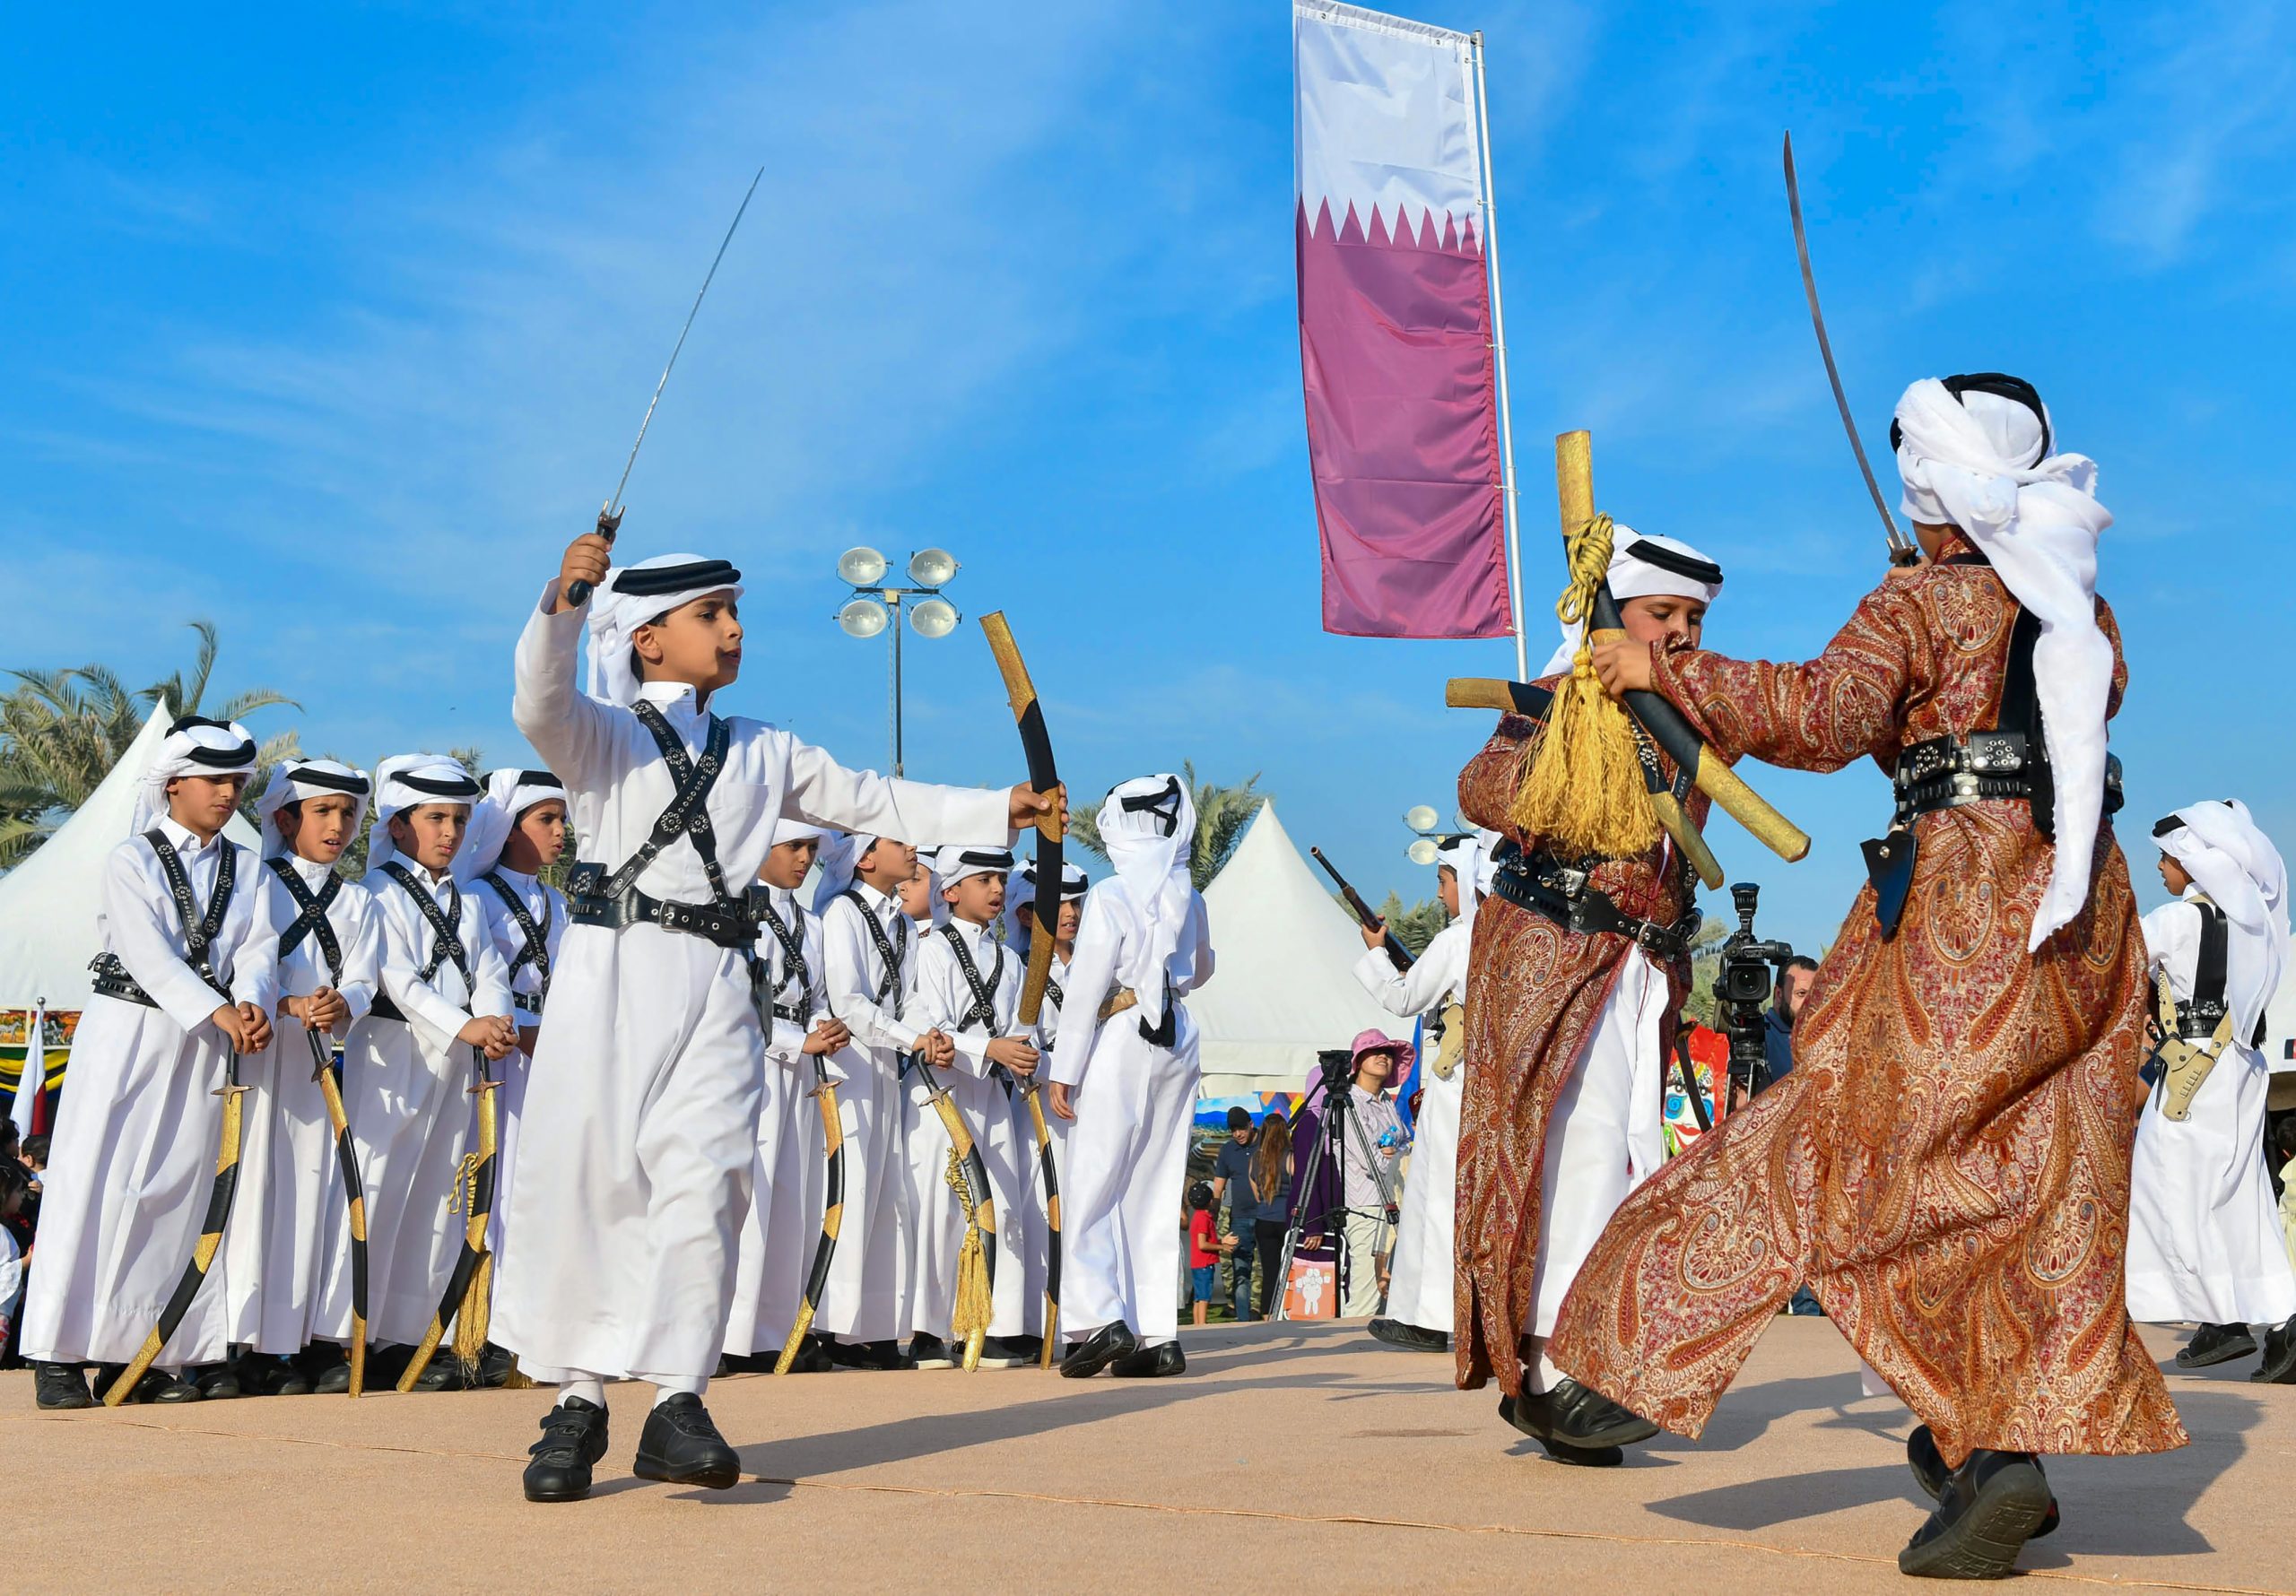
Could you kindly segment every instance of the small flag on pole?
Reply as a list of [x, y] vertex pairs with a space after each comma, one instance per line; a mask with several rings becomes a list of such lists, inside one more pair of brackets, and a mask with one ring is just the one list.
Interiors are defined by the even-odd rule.
[[1483, 166], [1473, 36], [1354, 7], [1299, 0], [1295, 4], [1297, 247], [1303, 385], [1322, 560], [1324, 630], [1354, 636], [1463, 638], [1511, 636], [1502, 496], [1500, 414], [1483, 230]]

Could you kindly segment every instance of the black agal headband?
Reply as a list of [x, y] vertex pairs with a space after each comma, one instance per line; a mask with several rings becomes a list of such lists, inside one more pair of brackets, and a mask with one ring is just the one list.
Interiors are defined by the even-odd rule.
[[[1942, 385], [1958, 402], [1965, 403], [1965, 395], [1971, 392], [1986, 393], [2025, 406], [2034, 414], [2041, 431], [2040, 449], [2034, 464], [2049, 457], [2053, 450], [2053, 435], [2046, 410], [2035, 386], [2026, 380], [2005, 373], [1987, 372], [1956, 375], [1941, 379]], [[1889, 437], [1893, 451], [1902, 447], [1902, 428], [1893, 418]]]

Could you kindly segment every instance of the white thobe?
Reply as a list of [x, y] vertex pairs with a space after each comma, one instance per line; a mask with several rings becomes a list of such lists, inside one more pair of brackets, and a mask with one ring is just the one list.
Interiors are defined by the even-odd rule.
[[[187, 961], [187, 942], [154, 850], [139, 836], [114, 847], [104, 864], [97, 925], [100, 941], [158, 1007], [99, 994], [91, 999], [74, 1038], [69, 1083], [61, 1098], [43, 1191], [39, 1245], [19, 1342], [28, 1361], [125, 1363], [135, 1355], [171, 1297], [201, 1235], [213, 1186], [230, 1046], [211, 1019], [225, 1001]], [[170, 817], [157, 822], [178, 854], [201, 912], [208, 908], [224, 848], [237, 849], [235, 887], [207, 957], [234, 1002], [275, 1008], [277, 939], [255, 854], [220, 837], [204, 845]], [[222, 1359], [230, 1339], [230, 1256], [218, 1258], [156, 1363], [166, 1370]]]
[[[382, 993], [404, 1019], [370, 1013], [351, 1029], [344, 1052], [344, 1098], [365, 1196], [369, 1340], [376, 1345], [419, 1342], [439, 1307], [466, 1231], [462, 1159], [474, 1146], [478, 1061], [457, 1033], [474, 1019], [513, 1012], [506, 965], [484, 928], [484, 908], [474, 894], [402, 858], [402, 864], [450, 922], [473, 977], [467, 985], [450, 951], [427, 979], [420, 972], [430, 961], [435, 933], [412, 895], [396, 878], [378, 869], [364, 879], [380, 932]], [[321, 1339], [347, 1342], [352, 1331], [352, 1272], [347, 1245], [335, 1252], [314, 1326]]]
[[1191, 926], [1166, 967], [1176, 1019], [1173, 1046], [1163, 1048], [1143, 1037], [1137, 1008], [1100, 1021], [1098, 1010], [1113, 991], [1126, 927], [1145, 918], [1126, 906], [1112, 914], [1105, 896], [1127, 894], [1120, 877], [1097, 882], [1087, 896], [1063, 1007], [1060, 1045], [1054, 1053], [1048, 1079], [1070, 1086], [1075, 1121], [1069, 1130], [1063, 1197], [1064, 1244], [1060, 1309], [1062, 1334], [1079, 1340], [1121, 1319], [1146, 1346], [1176, 1340], [1180, 1282], [1181, 1202], [1199, 1065], [1197, 1028], [1180, 1000], [1213, 975], [1213, 958], [1202, 898], [1192, 898]]
[[[1448, 1081], [1435, 1074], [1431, 1047], [1421, 1066], [1422, 1100], [1413, 1123], [1413, 1144], [1394, 1247], [1387, 1308], [1388, 1317], [1422, 1329], [1448, 1335], [1453, 1324], [1455, 1262], [1453, 1245], [1457, 1154], [1465, 1070], [1455, 1066]], [[1358, 981], [1384, 1009], [1399, 1018], [1439, 1019], [1447, 1006], [1464, 1002], [1469, 949], [1470, 922], [1458, 918], [1439, 932], [1407, 972], [1397, 972], [1383, 950], [1368, 950], [1353, 967]]]
[[[232, 1341], [267, 1354], [292, 1355], [311, 1340], [322, 1292], [338, 1253], [348, 1262], [347, 1206], [333, 1131], [306, 1028], [301, 1020], [276, 1012], [271, 1047], [243, 1061], [243, 1079], [257, 1089], [246, 1099], [240, 1184], [227, 1243], [232, 1299]], [[345, 880], [326, 912], [343, 964], [340, 975], [331, 967], [317, 934], [307, 931], [278, 961], [279, 996], [302, 998], [326, 986], [339, 992], [349, 1011], [342, 1037], [368, 1014], [378, 987], [382, 933], [369, 893], [362, 884]], [[271, 920], [283, 935], [300, 911], [267, 863], [259, 873]], [[283, 860], [315, 897], [334, 875], [332, 867], [289, 854]]]
[[[1024, 1240], [1023, 1334], [1044, 1335], [1052, 1244], [1041, 1154], [1034, 1149], [1034, 1127], [1025, 1098], [1016, 1093], [1012, 1106], [1020, 1140], [1031, 1161], [1031, 1222]], [[1070, 962], [1055, 953], [1037, 1028], [1040, 1054], [1038, 1080], [1048, 1082], [1051, 1052], [1057, 1037], [1061, 1003], [1069, 978]], [[1056, 1185], [1064, 1179], [1067, 1165], [1067, 1135], [1071, 1123], [1052, 1112], [1048, 1099], [1041, 1105], [1049, 1141]]]
[[[494, 1305], [495, 1336], [540, 1380], [574, 1372], [704, 1380], [716, 1366], [729, 1319], [740, 1226], [752, 1201], [765, 1039], [751, 992], [750, 952], [647, 923], [619, 930], [576, 924], [568, 929], [539, 1038]], [[843, 768], [827, 754], [763, 722], [733, 716], [725, 766], [706, 800], [725, 881], [754, 881], [779, 818], [933, 844], [1009, 833], [1007, 794], [901, 782]], [[517, 653], [513, 717], [535, 750], [566, 784], [585, 853], [613, 869], [635, 855], [675, 794], [675, 779], [635, 711], [588, 697], [574, 685], [582, 612], [549, 614], [555, 582], [529, 617]], [[681, 838], [640, 871], [635, 886], [655, 899], [702, 905], [713, 896], [697, 849]], [[695, 757], [707, 741], [708, 717], [690, 685], [651, 681], [639, 688]]]
[[[1002, 1070], [992, 1071], [986, 1050], [992, 1037], [1013, 1037], [1034, 1044], [1034, 1031], [1014, 1020], [1026, 967], [984, 925], [952, 919], [983, 984], [991, 986], [992, 1020], [987, 1025], [970, 1018], [976, 1001], [944, 928], [925, 940], [917, 956], [917, 978], [909, 1015], [915, 1023], [949, 1034], [957, 1049], [954, 1063], [937, 1074], [979, 1149], [988, 1177], [997, 1228], [993, 1271], [993, 1317], [987, 1334], [1015, 1337], [1026, 1331], [1029, 1239], [1035, 1159], [1033, 1140], [1014, 1117], [1018, 1096]], [[913, 1219], [911, 1329], [946, 1338], [957, 1296], [960, 1252], [968, 1227], [945, 1178], [951, 1142], [945, 1126], [926, 1096], [920, 1074], [913, 1076], [910, 1166], [924, 1176], [912, 1189]]]
[[[527, 938], [509, 908], [491, 884], [482, 878], [469, 881], [464, 889], [482, 901], [487, 933], [508, 968], [516, 967], [510, 981], [515, 1022], [522, 1028], [538, 1027], [546, 994], [546, 983], [539, 962], [526, 958]], [[517, 1048], [497, 1063], [499, 1143], [495, 1201], [490, 1221], [490, 1247], [499, 1255], [504, 1249], [507, 1194], [514, 1169], [532, 1060], [523, 1048]], [[567, 924], [565, 899], [556, 889], [537, 878], [498, 864], [493, 872], [510, 888], [539, 932], [551, 968], [554, 970]]]
[[[2262, 1054], [2236, 1035], [2201, 1085], [2183, 1122], [2167, 1119], [2157, 1087], [2141, 1115], [2132, 1156], [2126, 1290], [2129, 1314], [2138, 1321], [2278, 1324], [2296, 1314], [2296, 1276], [2283, 1242], [2262, 1141], [2270, 1078]], [[2152, 968], [2165, 972], [2179, 1002], [2190, 1001], [2198, 958], [2203, 915], [2194, 902], [2165, 904], [2144, 917], [2143, 930]], [[2228, 924], [2228, 937], [2243, 934]]]
[[[802, 1050], [809, 1031], [830, 1018], [820, 922], [787, 891], [769, 889], [766, 901], [798, 942], [805, 976], [802, 986], [781, 943], [770, 928], [761, 927], [758, 945], [768, 973], [758, 1001], [767, 1006], [763, 1070], [752, 1204], [742, 1219], [725, 1350], [729, 1357], [779, 1350], [793, 1325], [819, 1237], [826, 1190], [826, 1163], [813, 1060]], [[822, 1060], [832, 1086], [841, 1087], [853, 1062], [843, 1049]]]
[[[826, 1333], [860, 1343], [895, 1340], [908, 1325], [912, 1270], [908, 1241], [912, 1230], [906, 1093], [900, 1073], [901, 1057], [914, 1050], [923, 1029], [904, 1019], [918, 956], [918, 931], [893, 897], [857, 880], [852, 889], [862, 903], [840, 896], [826, 907], [822, 919], [829, 1003], [851, 1031], [853, 1067], [839, 1097], [846, 1141], [844, 1221], [828, 1288], [815, 1323]], [[901, 963], [888, 986], [884, 962], [868, 926], [874, 920]]]

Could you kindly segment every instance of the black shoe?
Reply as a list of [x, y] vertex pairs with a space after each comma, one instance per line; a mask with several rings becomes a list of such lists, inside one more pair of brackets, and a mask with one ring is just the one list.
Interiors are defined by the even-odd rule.
[[2287, 1322], [2268, 1331], [2264, 1342], [2261, 1365], [2248, 1376], [2253, 1383], [2296, 1384], [2296, 1316]]
[[1549, 1456], [1559, 1462], [1574, 1466], [1604, 1468], [1619, 1466], [1623, 1461], [1623, 1449], [1618, 1445], [1584, 1446], [1574, 1444], [1534, 1429], [1520, 1416], [1517, 1399], [1501, 1395], [1499, 1406], [1500, 1417], [1511, 1426], [1537, 1440]]
[[414, 1382], [413, 1389], [419, 1392], [464, 1391], [477, 1388], [480, 1383], [473, 1367], [450, 1353], [442, 1350], [435, 1355]]
[[1510, 1402], [1502, 1399], [1500, 1413], [1516, 1429], [1544, 1444], [1557, 1444], [1584, 1451], [1599, 1451], [1647, 1440], [1657, 1434], [1657, 1427], [1572, 1378], [1566, 1377], [1546, 1393], [1526, 1394]]
[[[1929, 1427], [1921, 1424], [1909, 1436], [1907, 1445], [1908, 1462], [1919, 1488], [1934, 1502], [1939, 1500], [1952, 1471], [1945, 1467]], [[2054, 1532], [2061, 1522], [2058, 1505], [2052, 1493], [2047, 1513], [2027, 1539], [2039, 1539]], [[2034, 1459], [2036, 1469], [2041, 1466], [2038, 1458]]]
[[497, 1389], [504, 1387], [517, 1368], [516, 1355], [509, 1349], [490, 1341], [485, 1344], [480, 1356], [476, 1383], [483, 1388]]
[[68, 1363], [36, 1362], [31, 1365], [34, 1373], [36, 1405], [39, 1410], [84, 1410], [96, 1404], [82, 1365]]
[[594, 1464], [604, 1455], [608, 1444], [608, 1412], [604, 1406], [570, 1396], [552, 1408], [541, 1422], [543, 1437], [530, 1447], [530, 1462], [524, 1470], [524, 1492], [529, 1502], [578, 1501], [589, 1492]]
[[229, 1365], [210, 1365], [186, 1372], [203, 1400], [229, 1400], [239, 1397], [243, 1391]]
[[[172, 1404], [198, 1401], [202, 1394], [196, 1384], [157, 1369], [149, 1369], [123, 1400], [123, 1405]], [[125, 1371], [126, 1365], [100, 1366], [96, 1385], [99, 1392], [106, 1392]]]
[[1143, 1378], [1173, 1376], [1185, 1373], [1187, 1366], [1180, 1344], [1175, 1340], [1140, 1348], [1117, 1359], [1111, 1368], [1111, 1374], [1119, 1378]]
[[311, 1389], [317, 1394], [344, 1394], [349, 1392], [351, 1382], [351, 1366], [346, 1357], [326, 1366], [312, 1379]]
[[985, 1340], [978, 1366], [985, 1368], [1009, 1368], [1024, 1366], [1034, 1361], [1039, 1348], [1028, 1346], [1024, 1338], [988, 1336]]
[[2052, 1496], [2033, 1454], [1979, 1449], [1945, 1479], [1935, 1510], [1899, 1554], [1900, 1573], [1918, 1577], [1981, 1579], [2001, 1578], [2013, 1569], [2018, 1553], [2047, 1516]]
[[832, 1372], [839, 1366], [831, 1351], [831, 1342], [829, 1338], [808, 1334], [796, 1357], [792, 1361], [790, 1372], [794, 1374], [826, 1372]]
[[370, 1391], [394, 1389], [413, 1357], [414, 1348], [409, 1344], [371, 1343], [369, 1348], [364, 1370], [364, 1388]]
[[1367, 1325], [1370, 1334], [1382, 1342], [1406, 1350], [1439, 1353], [1450, 1350], [1450, 1341], [1448, 1335], [1388, 1318], [1374, 1318]]
[[647, 1418], [632, 1469], [639, 1478], [717, 1489], [729, 1488], [740, 1479], [739, 1456], [722, 1438], [700, 1400], [691, 1393], [679, 1392], [657, 1404]]
[[1129, 1327], [1119, 1320], [1097, 1331], [1070, 1349], [1058, 1366], [1064, 1377], [1081, 1378], [1095, 1375], [1107, 1366], [1135, 1352], [1139, 1343]]
[[1026, 1362], [1034, 1363], [1040, 1360], [1044, 1350], [1044, 1339], [1041, 1335], [1025, 1334], [1018, 1336], [1004, 1338], [1006, 1344], [1019, 1353]]
[[2198, 1326], [2188, 1344], [2174, 1357], [2178, 1367], [2189, 1370], [2205, 1367], [2252, 1355], [2259, 1349], [2248, 1327], [2244, 1324], [2203, 1324]]
[[940, 1337], [919, 1331], [912, 1337], [908, 1357], [909, 1366], [918, 1369], [939, 1369], [956, 1367], [958, 1360], [956, 1351]]
[[237, 1365], [236, 1376], [241, 1393], [252, 1396], [300, 1395], [312, 1393], [312, 1380], [291, 1357], [249, 1352]]

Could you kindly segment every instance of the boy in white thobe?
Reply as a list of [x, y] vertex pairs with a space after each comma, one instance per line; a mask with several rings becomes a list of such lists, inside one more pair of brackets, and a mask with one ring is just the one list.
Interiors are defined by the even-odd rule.
[[[1035, 1073], [1039, 1057], [1031, 1030], [1014, 1020], [1026, 966], [1009, 952], [995, 931], [1013, 859], [1002, 846], [944, 846], [932, 866], [951, 916], [918, 950], [912, 1017], [952, 1038], [956, 1058], [936, 1075], [978, 1147], [988, 1176], [997, 1227], [993, 1263], [992, 1317], [980, 1361], [983, 1367], [1018, 1366], [1026, 1361], [1026, 1248], [1035, 1165], [1033, 1145], [1014, 1118], [1014, 1080]], [[911, 1127], [911, 1162], [940, 1172], [939, 1189], [918, 1192], [911, 1358], [919, 1367], [951, 1366], [957, 1356], [946, 1340], [958, 1298], [960, 1253], [968, 1224], [944, 1177], [952, 1146], [945, 1125], [928, 1104]]]
[[[82, 1364], [123, 1366], [136, 1356], [187, 1271], [210, 1203], [228, 1073], [235, 1060], [269, 1045], [279, 928], [270, 924], [254, 856], [221, 835], [256, 761], [256, 744], [238, 724], [185, 716], [175, 723], [139, 793], [134, 832], [104, 863], [94, 995], [81, 1019], [44, 1180], [37, 1267], [31, 1270], [19, 1346], [34, 1368], [36, 1401], [41, 1409], [87, 1408], [92, 1401]], [[229, 1348], [229, 1261], [211, 1271], [129, 1401], [196, 1401], [201, 1388], [178, 1377], [186, 1366], [220, 1363]]]
[[276, 1015], [271, 1046], [243, 1062], [243, 1079], [257, 1089], [246, 1100], [240, 1185], [226, 1245], [233, 1297], [233, 1341], [249, 1349], [236, 1373], [243, 1392], [304, 1395], [343, 1353], [322, 1343], [310, 1358], [291, 1362], [313, 1340], [319, 1299], [335, 1253], [348, 1248], [347, 1211], [334, 1131], [317, 1071], [323, 1058], [331, 1068], [335, 1043], [370, 1011], [379, 987], [380, 931], [367, 889], [337, 874], [336, 863], [359, 832], [371, 787], [367, 774], [335, 761], [302, 759], [278, 766], [258, 805], [270, 920], [280, 928]]
[[[378, 1349], [410, 1349], [422, 1339], [440, 1308], [464, 1238], [462, 1162], [472, 1143], [481, 1054], [491, 1068], [517, 1046], [507, 966], [486, 929], [484, 905], [457, 884], [451, 868], [482, 788], [458, 761], [444, 756], [414, 753], [383, 760], [375, 773], [377, 819], [370, 838], [370, 871], [365, 880], [381, 933], [381, 993], [344, 1043], [344, 1093], [366, 1197], [369, 1339]], [[346, 1342], [352, 1331], [351, 1262], [344, 1249], [324, 1294], [317, 1333]], [[433, 1358], [421, 1379], [425, 1391], [460, 1385], [464, 1375], [451, 1358]], [[373, 1377], [396, 1378], [395, 1351]]]
[[[774, 726], [713, 714], [709, 697], [739, 676], [739, 573], [725, 562], [671, 555], [608, 574], [611, 544], [595, 533], [575, 540], [528, 620], [517, 655], [513, 718], [573, 796], [576, 829], [593, 858], [576, 868], [559, 971], [539, 1042], [495, 1303], [495, 1333], [531, 1374], [562, 1385], [525, 1474], [529, 1500], [581, 1497], [607, 1442], [603, 1379], [637, 1375], [657, 1387], [633, 1464], [639, 1477], [725, 1489], [739, 1478], [739, 1462], [700, 1400], [725, 1343], [742, 1218], [751, 1206], [764, 1042], [752, 984], [757, 921], [745, 898], [782, 817], [936, 838], [1017, 827], [1058, 808], [1057, 796], [944, 789], [852, 772]], [[592, 691], [577, 691], [573, 666], [587, 606]]]
[[1476, 906], [1483, 893], [1492, 834], [1469, 833], [1445, 837], [1438, 846], [1438, 895], [1453, 918], [1407, 971], [1398, 972], [1386, 952], [1384, 925], [1362, 929], [1367, 950], [1353, 967], [1357, 981], [1391, 1014], [1426, 1020], [1431, 1050], [1421, 1070], [1422, 1097], [1413, 1124], [1411, 1157], [1393, 1252], [1387, 1316], [1371, 1320], [1368, 1327], [1374, 1338], [1410, 1350], [1448, 1351], [1454, 1304], [1454, 1214], [1463, 1077], [1460, 1067], [1465, 1033], [1465, 993]]
[[2162, 880], [2179, 899], [2146, 914], [2142, 926], [2152, 967], [2170, 986], [2182, 1037], [2213, 1058], [2188, 1100], [2170, 1078], [2158, 1077], [2140, 1120], [2133, 1153], [2126, 1284], [2129, 1314], [2139, 1321], [2196, 1323], [2198, 1329], [2175, 1361], [2185, 1369], [2210, 1366], [2257, 1350], [2252, 1325], [2269, 1327], [2258, 1381], [2296, 1383], [2296, 1275], [2282, 1241], [2264, 1141], [2270, 1072], [2258, 1046], [2265, 1006], [2280, 984], [2289, 935], [2285, 872], [2277, 851], [2238, 802], [2202, 802], [2179, 811], [2155, 826]]
[[[1064, 863], [1054, 952], [1037, 1028], [1040, 1052], [1039, 1081], [1048, 1080], [1047, 1064], [1056, 1041], [1089, 878], [1082, 869]], [[1017, 1344], [1031, 1362], [1038, 1357], [1046, 1331], [1048, 1284], [1053, 1247], [1040, 1153], [1031, 1153], [1038, 1162], [1031, 1177], [1035, 1200], [1028, 1205], [1029, 1226], [1022, 1242], [1024, 1256], [1024, 1331]], [[1026, 966], [1035, 919], [1030, 910], [1038, 889], [1034, 860], [1013, 872], [1008, 888], [1005, 916], [1013, 954]], [[1048, 1106], [1043, 1108], [1056, 1184], [1066, 1167], [1069, 1122], [1052, 1113]], [[1016, 1094], [1012, 1107], [1022, 1144], [1032, 1149], [1036, 1129], [1024, 1097]]]
[[1048, 1092], [1054, 1114], [1071, 1121], [1065, 1192], [1061, 1331], [1073, 1343], [1060, 1367], [1064, 1376], [1087, 1377], [1113, 1364], [1119, 1375], [1178, 1375], [1186, 1366], [1177, 1338], [1181, 1236], [1178, 1220], [1198, 1068], [1197, 1029], [1178, 1000], [1211, 976], [1214, 964], [1203, 899], [1193, 889], [1188, 863], [1196, 824], [1191, 796], [1177, 776], [1162, 775], [1126, 782], [1111, 791], [1097, 819], [1114, 874], [1093, 887], [1085, 901]]
[[[798, 1313], [825, 1209], [826, 1164], [818, 1097], [825, 1080], [832, 1091], [848, 1079], [851, 1060], [843, 1053], [850, 1034], [829, 1011], [820, 922], [796, 898], [826, 834], [819, 828], [785, 818], [778, 822], [754, 897], [760, 922], [758, 1002], [766, 1033], [752, 1202], [743, 1219], [723, 1366], [726, 1372], [770, 1372]], [[834, 1366], [811, 1336], [790, 1371], [820, 1373]]]

